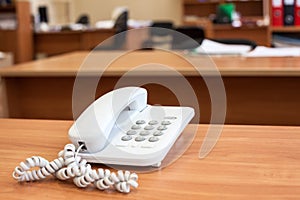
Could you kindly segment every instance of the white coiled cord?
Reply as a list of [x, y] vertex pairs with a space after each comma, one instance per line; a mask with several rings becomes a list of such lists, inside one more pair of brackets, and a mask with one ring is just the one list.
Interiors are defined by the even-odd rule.
[[[54, 174], [59, 180], [64, 180], [72, 178], [76, 186], [81, 187], [85, 187], [92, 183], [100, 190], [104, 190], [109, 188], [113, 186], [118, 191], [124, 193], [129, 193], [131, 187], [137, 188], [138, 184], [137, 182], [138, 178], [137, 174], [126, 171], [124, 172], [120, 170], [117, 173], [111, 172], [107, 169], [100, 168], [97, 170], [92, 169], [90, 164], [87, 164], [86, 160], [80, 158], [77, 154], [80, 148], [76, 151], [74, 144], [67, 144], [62, 151], [58, 153], [58, 158], [50, 162], [42, 157], [36, 156], [31, 157], [20, 163], [20, 165], [16, 167], [12, 175], [14, 179], [20, 182], [27, 181], [33, 181], [43, 179], [50, 175], [50, 174]], [[29, 171], [34, 167], [39, 167], [39, 169]]]

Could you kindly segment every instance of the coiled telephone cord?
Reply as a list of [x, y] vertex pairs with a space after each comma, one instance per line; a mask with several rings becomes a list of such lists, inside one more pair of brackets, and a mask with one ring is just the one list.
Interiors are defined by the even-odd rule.
[[[72, 178], [75, 185], [79, 187], [85, 187], [92, 183], [100, 190], [104, 190], [113, 187], [118, 191], [122, 193], [129, 193], [131, 187], [137, 188], [138, 186], [137, 179], [138, 181], [138, 175], [134, 173], [130, 173], [129, 171], [122, 172], [120, 169], [117, 173], [111, 172], [107, 169], [100, 168], [96, 170], [91, 168], [91, 164], [87, 164], [86, 160], [77, 155], [80, 149], [80, 148], [76, 151], [75, 145], [71, 144], [67, 144], [62, 151], [58, 153], [58, 158], [50, 162], [44, 158], [38, 156], [34, 156], [25, 160], [25, 161], [20, 163], [20, 165], [16, 167], [12, 175], [14, 179], [20, 182], [27, 181], [33, 181], [43, 179], [52, 174], [56, 176], [59, 180], [64, 180]], [[36, 167], [40, 167], [39, 169], [30, 171], [30, 169]]]

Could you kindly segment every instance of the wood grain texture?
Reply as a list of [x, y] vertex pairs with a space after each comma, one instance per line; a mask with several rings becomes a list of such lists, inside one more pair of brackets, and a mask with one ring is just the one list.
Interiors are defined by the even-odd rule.
[[[83, 74], [86, 80], [96, 80], [103, 71], [103, 75], [93, 98], [88, 101], [83, 101], [78, 113], [72, 111], [72, 94], [76, 74], [80, 68], [87, 52], [77, 52], [0, 69], [0, 74], [6, 87], [5, 94], [7, 105], [7, 117], [20, 118], [59, 119], [73, 119], [98, 97], [115, 88], [116, 84], [125, 73], [129, 72], [132, 74], [122, 79], [126, 83], [122, 85], [141, 85], [147, 88], [149, 95], [148, 104], [179, 105], [178, 98], [172, 94], [171, 88], [181, 91], [186, 91], [186, 87], [180, 83], [180, 76], [174, 75], [174, 70], [185, 77], [196, 94], [201, 112], [201, 116], [197, 111], [194, 123], [198, 123], [200, 118], [200, 123], [210, 123], [211, 113], [211, 99], [206, 85], [199, 73], [182, 56], [165, 52], [140, 51], [123, 55], [106, 67], [103, 63], [107, 63], [121, 52], [97, 52], [91, 55], [93, 62], [85, 62]], [[223, 80], [227, 98], [227, 105], [226, 124], [255, 124], [278, 125], [299, 125], [300, 110], [300, 94], [296, 92], [300, 84], [300, 69], [299, 64], [300, 58], [255, 58], [251, 59], [236, 57], [213, 57], [215, 62], [219, 69]], [[207, 79], [213, 79], [210, 70], [211, 61], [206, 59], [193, 57], [198, 62], [203, 61], [202, 71]], [[173, 72], [155, 67], [153, 63], [159, 63], [173, 68]], [[171, 87], [167, 88], [159, 86], [157, 82], [168, 82]], [[197, 105], [185, 100], [181, 105], [187, 105], [197, 108]], [[135, 69], [135, 67], [142, 66], [146, 64], [143, 68]]]
[[[217, 57], [197, 56], [192, 56], [179, 52], [155, 51], [134, 51], [125, 53], [124, 51], [111, 52], [103, 51], [95, 51], [91, 53], [87, 51], [80, 51], [69, 53], [45, 59], [30, 62], [17, 65], [12, 68], [0, 68], [0, 75], [5, 77], [12, 76], [69, 76], [74, 77], [80, 68], [84, 66], [86, 74], [92, 76], [97, 72], [101, 72], [105, 71], [104, 75], [113, 76], [120, 76], [136, 67], [147, 64], [156, 63], [168, 66], [173, 69], [186, 76], [199, 76], [199, 72], [192, 66], [190, 62], [195, 63], [197, 68], [201, 69], [204, 75], [210, 75], [211, 69], [217, 69], [223, 77], [226, 76], [276, 76], [280, 77], [285, 76], [300, 76], [300, 57], [275, 57], [249, 58], [234, 56]], [[147, 69], [137, 70], [132, 74], [136, 75], [169, 75], [168, 71], [161, 68], [148, 67]], [[86, 58], [88, 61], [84, 62]], [[115, 59], [112, 63], [112, 59]]]
[[[211, 153], [204, 159], [198, 159], [199, 150], [208, 127], [207, 125], [199, 125], [193, 143], [183, 155], [171, 165], [159, 171], [148, 173], [139, 173], [139, 188], [126, 195], [112, 191], [102, 192], [92, 187], [81, 189], [75, 187], [71, 181], [58, 181], [52, 176], [43, 181], [18, 184], [11, 176], [13, 169], [23, 160], [34, 155], [40, 155], [50, 160], [56, 158], [57, 154], [68, 141], [67, 132], [73, 121], [26, 120], [8, 119], [0, 119], [0, 139], [5, 142], [1, 143], [0, 154], [1, 160], [0, 171], [1, 199], [95, 199], [99, 198], [128, 199], [172, 199], [176, 200], [187, 199], [231, 199], [264, 199], [268, 200], [291, 199], [300, 199], [300, 193], [300, 152], [299, 148], [300, 142], [300, 127], [262, 126], [248, 126], [226, 125], [217, 144]], [[183, 134], [189, 134], [196, 126], [190, 124]]]
[[[179, 83], [180, 76], [174, 75], [174, 71], [184, 76], [195, 92], [200, 106], [201, 116], [197, 111], [195, 123], [199, 123], [199, 115], [201, 123], [210, 123], [211, 113], [211, 100], [205, 83], [199, 73], [182, 57], [178, 54], [172, 54], [168, 52], [156, 51], [139, 51], [122, 55], [107, 66], [105, 64], [123, 52], [97, 52], [91, 55], [91, 62], [82, 63], [88, 54], [87, 52], [77, 52], [54, 57], [0, 69], [0, 74], [6, 87], [5, 94], [7, 105], [7, 117], [20, 118], [59, 119], [73, 119], [96, 98], [115, 88], [116, 84], [125, 73], [130, 72], [130, 76], [123, 80], [128, 85], [141, 85], [147, 88], [149, 95], [148, 104], [178, 105], [178, 100], [169, 88], [159, 86], [156, 82], [168, 82], [173, 88], [185, 92], [187, 87]], [[222, 77], [227, 97], [227, 106], [226, 123], [231, 124], [300, 125], [300, 93], [297, 92], [300, 84], [300, 58], [253, 58], [231, 57], [212, 57], [214, 62], [218, 68]], [[72, 110], [72, 94], [76, 74], [82, 66], [86, 67], [82, 73], [87, 80], [96, 80], [101, 72], [104, 72], [92, 100], [84, 101], [77, 114], [73, 115]], [[203, 63], [200, 68], [206, 78], [213, 78], [211, 71], [211, 60], [197, 57], [191, 57], [192, 61]], [[151, 63], [159, 63], [173, 68], [173, 72], [156, 67]], [[179, 105], [197, 106], [188, 101]], [[139, 69], [134, 68], [145, 65]]]

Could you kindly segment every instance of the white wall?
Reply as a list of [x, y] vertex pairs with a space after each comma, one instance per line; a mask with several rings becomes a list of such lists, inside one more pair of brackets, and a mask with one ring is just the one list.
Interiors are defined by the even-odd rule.
[[111, 15], [114, 8], [118, 6], [127, 6], [129, 9], [129, 16], [131, 19], [144, 20], [152, 19], [153, 20], [172, 20], [176, 24], [181, 24], [181, 19], [182, 13], [181, 0], [72, 0], [73, 6], [71, 15], [72, 17], [72, 21], [76, 21], [76, 20], [80, 14], [88, 13], [93, 26], [98, 20], [104, 20], [111, 19]]
[[31, 4], [31, 11], [34, 16], [38, 17], [38, 7], [41, 6], [47, 6], [47, 8], [49, 24], [55, 25], [58, 24], [65, 24], [70, 23], [71, 19], [71, 13], [73, 12], [72, 7], [72, 1], [70, 0], [29, 0]]

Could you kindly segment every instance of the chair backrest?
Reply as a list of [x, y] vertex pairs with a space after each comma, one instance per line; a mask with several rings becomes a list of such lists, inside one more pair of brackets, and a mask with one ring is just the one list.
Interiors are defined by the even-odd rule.
[[148, 35], [148, 39], [144, 41], [142, 45], [142, 49], [145, 49], [150, 50], [155, 48], [166, 49], [171, 49], [172, 47], [172, 34], [171, 30], [173, 30], [173, 22], [169, 21], [155, 21], [151, 24]]
[[126, 41], [127, 35], [125, 31], [129, 30], [128, 29], [127, 20], [128, 22], [128, 10], [126, 9], [127, 10], [123, 10], [116, 19], [115, 21], [114, 28], [116, 32], [115, 33], [119, 35], [115, 36], [114, 41], [112, 47], [112, 49], [117, 49], [115, 50], [121, 49], [124, 45]]
[[78, 20], [75, 22], [78, 24], [82, 24], [88, 26], [90, 24], [89, 17], [88, 15], [84, 14], [80, 16], [79, 16]]
[[[173, 37], [173, 49], [191, 49], [196, 48], [201, 44], [205, 37], [205, 33], [203, 28], [202, 27], [194, 26], [182, 26], [177, 28], [174, 30], [182, 34], [175, 33]], [[180, 35], [183, 34], [185, 35]]]
[[169, 32], [168, 29], [172, 30], [174, 29], [173, 24], [173, 22], [169, 21], [154, 21], [151, 26], [151, 27], [158, 28], [163, 28], [158, 30], [160, 31], [158, 31], [155, 29], [151, 29], [151, 33], [149, 34], [152, 36], [165, 36], [170, 34], [170, 30]]
[[252, 50], [253, 49], [257, 46], [256, 42], [252, 41], [253, 40], [246, 39], [240, 38], [242, 39], [236, 38], [232, 38], [228, 39], [213, 39], [213, 41], [214, 41], [226, 44], [235, 44], [246, 45], [251, 46]]
[[116, 33], [120, 33], [127, 30], [128, 28], [127, 22], [128, 20], [128, 11], [125, 11], [121, 13], [117, 18], [115, 22], [114, 29], [115, 27]]

